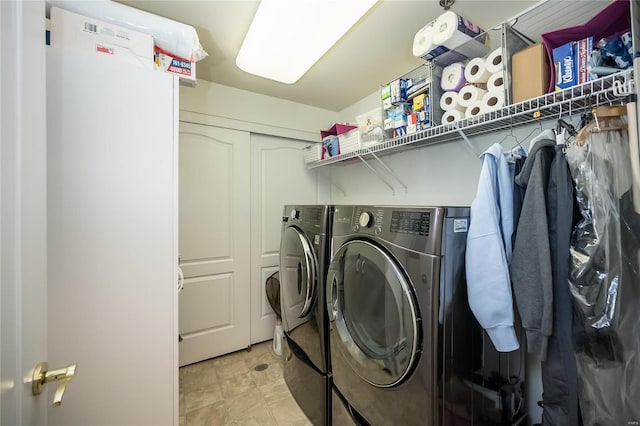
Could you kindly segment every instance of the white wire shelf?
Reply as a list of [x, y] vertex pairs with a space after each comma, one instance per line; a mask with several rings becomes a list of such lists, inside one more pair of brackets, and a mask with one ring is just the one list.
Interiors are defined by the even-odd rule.
[[474, 118], [437, 126], [409, 135], [387, 140], [377, 144], [322, 160], [307, 163], [309, 169], [348, 161], [372, 154], [382, 155], [423, 146], [457, 140], [490, 132], [503, 130], [532, 123], [538, 121], [566, 117], [592, 108], [599, 105], [618, 103], [627, 95], [635, 92], [632, 68], [608, 76], [560, 91], [551, 93], [525, 101], [510, 105]]

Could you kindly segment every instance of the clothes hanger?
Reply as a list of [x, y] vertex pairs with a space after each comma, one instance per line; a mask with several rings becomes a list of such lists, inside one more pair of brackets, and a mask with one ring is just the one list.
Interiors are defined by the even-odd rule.
[[585, 127], [591, 122], [593, 121], [593, 116], [591, 112], [592, 111], [587, 111], [581, 114], [580, 123], [578, 127], [579, 130]]
[[599, 106], [592, 109], [592, 112], [596, 126], [591, 131], [601, 131], [616, 130], [625, 129], [628, 127], [625, 125], [620, 125], [620, 124], [607, 127], [606, 119], [616, 117], [621, 117], [627, 115], [627, 111], [626, 106], [620, 105], [610, 106]]
[[623, 105], [603, 105], [592, 108], [591, 113], [593, 117], [593, 121], [582, 129], [580, 131], [576, 137], [576, 143], [580, 146], [584, 144], [588, 137], [589, 133], [595, 133], [609, 131], [624, 130], [628, 129], [628, 125], [621, 118], [627, 115], [627, 108]]
[[[562, 105], [560, 105], [560, 109], [558, 117], [558, 123], [555, 129], [548, 129], [542, 130], [540, 134], [532, 139], [529, 147], [529, 151], [531, 151], [536, 143], [543, 140], [551, 140], [555, 142], [557, 133], [566, 127], [574, 128], [571, 126], [562, 119], [563, 114]], [[559, 130], [558, 126], [561, 126]], [[569, 114], [571, 111], [569, 109]], [[561, 125], [560, 123], [564, 123]]]
[[[512, 151], [512, 155], [519, 147], [526, 155], [527, 151], [522, 144], [522, 143], [526, 142], [530, 137], [537, 133], [539, 134], [543, 133], [542, 124], [540, 120], [537, 121], [538, 126], [536, 127], [529, 133], [524, 137], [520, 139], [516, 138], [517, 145], [513, 147]], [[519, 155], [521, 154], [517, 154], [515, 155]]]
[[510, 116], [510, 120], [509, 133], [506, 134], [501, 141], [497, 142], [501, 145], [509, 138], [512, 138], [514, 141], [515, 139], [516, 144], [519, 145], [519, 142], [513, 133], [513, 118], [514, 117]]
[[556, 127], [556, 134], [560, 134], [561, 133], [563, 129], [567, 131], [569, 135], [574, 137], [577, 136], [578, 132], [577, 132], [572, 124], [568, 123], [563, 119], [558, 119], [558, 121]]
[[[574, 137], [577, 136], [577, 132], [574, 127], [572, 123], [565, 121], [562, 117], [562, 109], [560, 109], [559, 117], [556, 125], [555, 132], [557, 136], [563, 133], [563, 130], [567, 132], [570, 136]], [[571, 121], [572, 115], [572, 106], [569, 102], [568, 120]]]
[[511, 129], [510, 127], [510, 132], [506, 134], [500, 142], [497, 142], [501, 145], [508, 139], [510, 138], [517, 142], [518, 144], [517, 138], [514, 136], [512, 127]]
[[536, 143], [543, 140], [551, 140], [555, 141], [556, 139], [554, 130], [550, 129], [545, 129], [537, 136], [532, 139], [530, 143], [529, 150], [530, 151], [531, 151]]

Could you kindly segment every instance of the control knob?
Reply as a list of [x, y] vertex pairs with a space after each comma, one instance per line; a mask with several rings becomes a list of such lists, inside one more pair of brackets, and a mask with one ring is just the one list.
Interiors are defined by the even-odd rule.
[[298, 210], [294, 209], [292, 209], [290, 213], [290, 218], [293, 219], [298, 219], [300, 215], [300, 212]]
[[360, 216], [359, 221], [359, 225], [362, 227], [368, 228], [372, 226], [373, 222], [373, 217], [372, 213], [368, 212], [363, 212]]

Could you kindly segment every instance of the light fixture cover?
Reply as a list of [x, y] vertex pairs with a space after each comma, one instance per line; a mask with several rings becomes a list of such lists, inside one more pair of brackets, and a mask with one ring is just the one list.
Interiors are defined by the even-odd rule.
[[288, 84], [296, 83], [308, 70], [316, 62], [379, 0], [262, 0], [236, 59], [236, 63], [239, 68], [249, 73]]

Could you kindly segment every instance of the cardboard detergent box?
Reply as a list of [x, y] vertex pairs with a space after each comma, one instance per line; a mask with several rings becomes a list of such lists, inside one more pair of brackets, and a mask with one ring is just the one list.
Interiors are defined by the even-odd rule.
[[552, 54], [555, 71], [555, 90], [560, 91], [578, 84], [578, 79], [576, 61], [576, 42], [568, 42], [568, 43], [553, 49]]
[[53, 6], [50, 13], [50, 20], [51, 30], [50, 34], [51, 46], [59, 48], [67, 48], [86, 51], [103, 56], [110, 57], [127, 65], [153, 70], [154, 66], [153, 56], [154, 52], [154, 42], [152, 36], [61, 9]]

